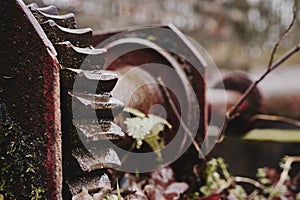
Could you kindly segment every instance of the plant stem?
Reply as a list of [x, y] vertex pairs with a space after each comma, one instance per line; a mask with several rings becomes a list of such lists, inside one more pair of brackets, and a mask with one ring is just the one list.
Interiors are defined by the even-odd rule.
[[250, 85], [246, 91], [240, 98], [236, 104], [231, 107], [228, 111], [226, 116], [227, 120], [230, 120], [234, 118], [238, 115], [237, 111], [241, 105], [246, 99], [256, 86], [271, 72], [279, 66], [285, 61], [297, 52], [298, 52], [300, 48], [300, 44], [299, 44], [294, 47], [278, 60], [273, 65], [274, 58], [278, 47], [282, 40], [290, 31], [293, 27], [295, 23], [296, 17], [296, 11], [295, 4], [297, 3], [294, 3], [293, 10], [293, 16], [290, 24], [280, 36], [275, 45], [273, 48], [267, 69], [263, 75], [257, 80]]
[[256, 120], [263, 120], [274, 121], [278, 121], [290, 124], [296, 126], [300, 127], [300, 121], [290, 118], [280, 116], [272, 115], [261, 114], [257, 114], [253, 116], [250, 120], [252, 122]]
[[281, 34], [272, 51], [269, 62], [268, 67], [268, 69], [272, 68], [272, 66], [274, 59], [277, 49], [281, 42], [284, 37], [289, 33], [293, 26], [295, 22], [296, 18], [296, 8], [294, 3], [293, 11], [293, 15], [292, 20], [290, 24], [286, 30]]
[[275, 186], [273, 191], [268, 198], [268, 200], [272, 200], [274, 196], [275, 193], [278, 192], [283, 185], [286, 180], [287, 180], [289, 171], [290, 171], [291, 166], [293, 162], [300, 162], [300, 157], [295, 156], [293, 157], [289, 157], [286, 161], [283, 167], [283, 170], [280, 176], [280, 178], [276, 185]]
[[240, 98], [237, 103], [230, 108], [227, 112], [228, 112], [227, 116], [228, 120], [234, 119], [237, 115], [237, 111], [241, 105], [246, 99], [253, 90], [267, 75], [278, 67], [293, 55], [299, 51], [300, 49], [300, 42], [299, 44], [295, 46], [291, 49], [283, 56], [272, 65], [270, 69], [269, 67], [261, 76], [261, 77], [251, 84], [246, 91]]
[[[158, 83], [162, 86], [163, 91], [168, 99], [169, 102], [176, 117], [180, 122], [183, 128], [190, 138], [192, 142], [193, 145], [201, 158], [205, 160], [205, 156], [197, 142], [194, 139], [193, 135], [189, 129], [186, 125], [182, 119], [181, 121], [181, 117], [177, 109], [175, 104], [172, 99], [171, 96], [166, 88], [165, 84], [161, 78], [162, 77], [158, 77], [157, 79]], [[186, 140], [186, 137], [185, 137], [182, 142], [180, 148], [181, 149], [184, 144]]]
[[266, 189], [264, 188], [266, 187], [257, 181], [253, 179], [247, 177], [233, 176], [231, 177], [230, 177], [234, 182], [238, 182], [247, 183], [253, 185], [253, 186], [262, 190]]

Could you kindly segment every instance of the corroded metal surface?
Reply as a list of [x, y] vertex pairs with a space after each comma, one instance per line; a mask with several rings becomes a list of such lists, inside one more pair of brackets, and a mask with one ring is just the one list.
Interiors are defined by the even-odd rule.
[[86, 113], [88, 117], [94, 110], [97, 116], [101, 119], [112, 119], [123, 110], [124, 106], [124, 104], [119, 100], [113, 97], [109, 97], [109, 99], [103, 101], [103, 98], [98, 99], [89, 95], [77, 94], [70, 94], [73, 98], [73, 106], [77, 109], [73, 111], [73, 115], [77, 118], [77, 114], [82, 117], [86, 115]]
[[[77, 160], [81, 168], [84, 172], [91, 172], [94, 170], [106, 168], [118, 168], [121, 164], [121, 163], [117, 154], [112, 148], [108, 147], [103, 147], [99, 145], [93, 148], [89, 148], [88, 150], [81, 148], [73, 149], [72, 154]], [[92, 153], [88, 152], [90, 151], [94, 153]]]
[[[156, 88], [157, 84], [151, 85], [146, 82], [152, 79], [154, 83], [160, 78], [167, 84], [172, 83], [172, 80], [176, 80], [176, 87], [172, 88], [172, 93], [171, 97], [178, 110], [183, 109], [180, 114], [185, 123], [189, 127], [199, 127], [197, 128], [191, 128], [193, 133], [197, 133], [196, 140], [198, 144], [202, 144], [207, 131], [208, 113], [206, 102], [206, 85], [205, 81], [206, 77], [206, 64], [202, 57], [199, 53], [183, 35], [177, 28], [171, 25], [165, 26], [150, 26], [139, 28], [124, 29], [119, 31], [104, 33], [94, 33], [93, 38], [93, 42], [94, 46], [107, 48], [107, 55], [106, 57], [107, 69], [114, 71], [121, 77], [113, 94], [128, 105], [148, 113], [153, 104], [160, 104], [166, 107], [167, 119], [172, 125], [172, 130], [166, 133], [164, 138], [167, 143], [177, 136], [183, 141], [190, 141], [185, 138], [186, 134], [178, 134], [180, 122], [171, 108], [169, 102], [171, 101], [166, 96], [161, 87]], [[185, 154], [172, 164], [175, 170], [180, 174], [186, 174], [190, 172], [198, 157], [198, 153], [191, 147]], [[158, 69], [161, 65], [170, 67], [176, 72], [175, 76]], [[178, 105], [178, 101], [185, 102], [183, 105]], [[128, 167], [134, 161], [127, 161]], [[126, 73], [136, 68], [138, 68], [132, 73]], [[191, 98], [194, 93], [197, 99]], [[136, 87], [144, 84], [145, 82], [145, 87]], [[130, 144], [126, 146], [122, 140], [122, 144], [128, 148]], [[122, 163], [123, 168], [127, 163]], [[194, 181], [192, 180], [185, 180], [188, 182]], [[200, 120], [195, 120], [198, 116]], [[184, 164], [189, 162], [189, 166]], [[125, 93], [132, 96], [125, 95]], [[175, 96], [174, 94], [181, 94]]]
[[108, 120], [103, 120], [99, 122], [96, 122], [92, 123], [86, 120], [81, 120], [83, 121], [73, 121], [73, 123], [77, 129], [78, 130], [79, 130], [83, 137], [88, 141], [110, 140], [119, 139], [125, 136], [125, 135], [119, 126]]
[[45, 22], [50, 19], [60, 26], [66, 27], [69, 28], [76, 28], [76, 25], [75, 16], [73, 13], [69, 13], [64, 15], [58, 15], [58, 13], [57, 9], [54, 9], [57, 7], [51, 6], [47, 7], [42, 9], [37, 7], [33, 4], [32, 4], [27, 7], [32, 11], [32, 12], [39, 23], [41, 23]]
[[54, 44], [54, 45], [58, 53], [58, 59], [61, 65], [65, 67], [71, 67], [77, 69], [81, 68], [82, 69], [92, 70], [93, 69], [101, 69], [105, 61], [105, 56], [106, 50], [104, 49], [97, 49], [90, 47], [81, 48], [74, 46], [71, 42], [67, 41], [63, 42], [61, 42]]
[[[51, 15], [42, 11], [37, 8], [33, 8], [32, 10], [47, 35], [49, 40], [53, 43], [58, 53], [58, 59], [61, 65], [61, 89], [63, 144], [64, 152], [63, 156], [64, 160], [64, 178], [68, 182], [73, 180], [74, 184], [68, 184], [72, 196], [80, 195], [81, 188], [77, 188], [78, 185], [84, 186], [88, 191], [99, 190], [99, 186], [94, 184], [93, 180], [97, 180], [98, 175], [92, 172], [96, 170], [101, 170], [105, 171], [105, 168], [116, 167], [120, 166], [120, 161], [116, 152], [110, 146], [104, 146], [101, 141], [111, 139], [119, 139], [125, 136], [118, 126], [112, 122], [114, 116], [121, 112], [125, 105], [110, 94], [118, 81], [118, 77], [114, 74], [110, 72], [102, 70], [105, 61], [106, 49], [92, 48], [92, 29], [74, 29], [76, 23], [72, 14], [62, 15]], [[65, 188], [64, 193], [66, 198], [70, 198]], [[85, 179], [88, 175], [89, 179]]]
[[58, 9], [54, 6], [52, 5], [45, 7], [41, 7], [43, 8], [38, 7], [38, 5], [34, 3], [31, 4], [27, 6], [31, 11], [38, 11], [48, 14], [52, 15], [56, 15], [60, 14], [58, 13]]
[[[59, 70], [59, 66], [55, 57], [56, 53], [54, 49], [36, 20], [21, 0], [5, 0], [0, 2], [0, 30], [2, 39], [0, 43], [0, 85], [1, 89], [0, 98], [0, 102], [5, 103], [12, 120], [21, 129], [12, 133], [13, 135], [24, 136], [23, 142], [18, 139], [12, 142], [17, 145], [15, 150], [23, 153], [22, 157], [10, 160], [10, 166], [13, 166], [0, 178], [6, 179], [4, 187], [5, 195], [7, 199], [19, 199], [30, 198], [34, 193], [34, 189], [42, 191], [40, 194], [44, 199], [61, 199], [62, 182], [61, 155], [61, 126], [59, 107], [60, 107]], [[6, 162], [1, 161], [1, 165]]]
[[110, 181], [107, 175], [105, 174], [104, 174], [101, 176], [99, 175], [95, 177], [96, 176], [87, 176], [83, 177], [78, 180], [70, 181], [68, 183], [71, 192], [74, 196], [82, 191], [83, 187], [88, 190], [89, 193], [96, 193], [102, 190], [103, 191], [107, 192], [112, 190]]
[[94, 70], [90, 71], [86, 70], [69, 68], [65, 68], [65, 70], [69, 72], [69, 74], [76, 78], [76, 82], [81, 83], [76, 85], [76, 90], [81, 92], [84, 93], [94, 93], [99, 94], [110, 93], [114, 88], [115, 87], [118, 80], [118, 76], [115, 74], [109, 71], [105, 70]]
[[[6, 187], [6, 191], [11, 193], [7, 198], [16, 197], [26, 198], [34, 194], [31, 190], [40, 190], [46, 193], [41, 196], [46, 199], [62, 199], [61, 134], [60, 124], [62, 125], [63, 139], [64, 180], [76, 180], [78, 185], [86, 176], [95, 181], [100, 174], [93, 173], [96, 169], [105, 172], [104, 168], [120, 166], [120, 161], [118, 155], [111, 147], [104, 147], [100, 141], [104, 140], [121, 138], [125, 135], [118, 126], [112, 122], [114, 115], [122, 111], [124, 104], [111, 96], [111, 92], [119, 78], [110, 72], [101, 70], [105, 60], [106, 49], [96, 49], [92, 47], [92, 29], [76, 29], [76, 22], [73, 14], [60, 15], [55, 7], [51, 6], [40, 9], [36, 4], [32, 4], [27, 7], [20, 1], [1, 1], [1, 31], [8, 40], [1, 42], [1, 83], [0, 102], [7, 106], [0, 112], [0, 120], [6, 107], [13, 121], [19, 126], [25, 137], [21, 144], [25, 142], [31, 147], [34, 152], [28, 151], [29, 155], [25, 155], [27, 160], [33, 156], [35, 162], [31, 163], [26, 172], [34, 171], [36, 175], [32, 178], [25, 177]], [[97, 116], [95, 123], [85, 123], [81, 120], [74, 123], [77, 127], [73, 126], [72, 115], [72, 99], [74, 95], [83, 111], [95, 110]], [[85, 88], [89, 88], [91, 84], [97, 83], [95, 91], [80, 89], [72, 95], [74, 82], [77, 77], [86, 83]], [[87, 190], [99, 190], [101, 186], [91, 184], [87, 181]], [[89, 150], [83, 145], [79, 133], [84, 137], [85, 142], [91, 142], [93, 147], [88, 144]], [[13, 188], [24, 188], [18, 194], [14, 194]], [[89, 154], [91, 149], [98, 151], [97, 155]], [[83, 64], [84, 66], [79, 73], [74, 69], [79, 69]], [[70, 187], [72, 195], [76, 195], [75, 191]], [[27, 190], [23, 185], [33, 187]], [[18, 162], [23, 168], [28, 166]], [[61, 108], [62, 116], [61, 121], [59, 108]], [[57, 49], [59, 65], [56, 59]], [[1, 123], [0, 128], [7, 127]], [[59, 80], [59, 70], [62, 72]], [[9, 176], [15, 176], [12, 171]], [[65, 195], [67, 189], [63, 189]]]
[[81, 47], [87, 47], [91, 45], [92, 43], [92, 29], [88, 28], [82, 29], [73, 29], [67, 28], [60, 26], [54, 21], [50, 19], [46, 21], [41, 23], [41, 25], [43, 29], [52, 43], [57, 43], [66, 41], [70, 41], [73, 45]]

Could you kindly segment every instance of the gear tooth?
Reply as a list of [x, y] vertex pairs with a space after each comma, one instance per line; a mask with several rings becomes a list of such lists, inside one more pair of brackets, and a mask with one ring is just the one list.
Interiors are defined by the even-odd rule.
[[61, 65], [66, 68], [70, 69], [74, 69], [95, 70], [100, 70], [102, 69], [105, 62], [106, 49], [95, 49], [91, 47], [81, 48], [74, 46], [71, 42], [68, 41], [64, 42], [58, 43], [54, 45], [56, 50], [58, 54], [57, 57]]
[[48, 20], [40, 24], [49, 39], [53, 44], [62, 42], [69, 41], [74, 45], [78, 47], [88, 47], [92, 45], [92, 29], [88, 28], [80, 29], [75, 29], [65, 28], [61, 26], [58, 25], [55, 21], [51, 20]]
[[110, 181], [107, 175], [105, 174], [100, 174], [99, 173], [95, 175], [86, 175], [79, 179], [72, 180], [68, 180], [67, 183], [72, 195], [75, 196], [78, 194], [81, 198], [83, 195], [83, 188], [87, 190], [86, 192], [92, 193], [97, 192], [100, 190], [104, 192], [103, 193], [104, 195], [112, 190]]
[[[69, 164], [64, 166], [66, 180], [73, 180], [68, 184], [72, 196], [76, 196], [80, 191], [82, 187], [87, 188], [88, 191], [100, 190], [94, 180], [99, 180], [99, 175], [93, 175], [94, 170], [103, 170], [106, 168], [112, 168], [119, 167], [121, 163], [117, 153], [109, 146], [103, 145], [103, 141], [121, 139], [125, 136], [120, 127], [113, 123], [113, 118], [123, 110], [125, 104], [110, 95], [118, 80], [117, 75], [102, 69], [105, 63], [106, 49], [96, 49], [92, 47], [92, 29], [88, 28], [84, 29], [76, 29], [76, 23], [74, 14], [59, 15], [56, 8], [52, 7], [39, 8], [35, 3], [27, 6], [32, 12], [57, 51], [57, 58], [61, 66], [61, 98], [62, 124], [64, 156]], [[74, 86], [75, 82], [80, 82], [75, 89]], [[83, 143], [89, 144], [86, 147]]]
[[53, 5], [50, 5], [46, 7], [40, 7], [35, 3], [31, 3], [33, 4], [30, 4], [27, 6], [31, 12], [39, 11], [40, 12], [51, 15], [59, 15], [59, 13], [57, 7]]

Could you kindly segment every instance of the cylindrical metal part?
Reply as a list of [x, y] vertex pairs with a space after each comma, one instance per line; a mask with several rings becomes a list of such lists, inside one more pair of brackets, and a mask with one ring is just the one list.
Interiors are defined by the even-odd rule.
[[[269, 74], [258, 86], [259, 90], [260, 90], [264, 100], [262, 109], [263, 113], [283, 116], [298, 119], [300, 119], [300, 74], [300, 68], [292, 67], [287, 68], [283, 66], [279, 68]], [[253, 72], [251, 76], [254, 80], [258, 79], [262, 72]]]

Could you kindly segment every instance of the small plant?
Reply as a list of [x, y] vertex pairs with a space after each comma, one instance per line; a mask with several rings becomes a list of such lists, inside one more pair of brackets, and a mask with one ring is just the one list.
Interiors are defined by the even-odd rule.
[[[201, 194], [205, 197], [198, 197], [198, 191], [196, 195], [193, 195], [194, 199], [201, 200], [213, 200], [217, 198], [228, 199], [236, 199], [240, 200], [244, 199], [255, 200], [269, 200], [292, 199], [299, 199], [300, 194], [291, 188], [296, 188], [297, 180], [292, 180], [288, 175], [291, 168], [291, 164], [294, 162], [300, 162], [300, 157], [285, 157], [280, 164], [283, 170], [279, 175], [275, 169], [267, 168], [259, 168], [257, 171], [257, 177], [258, 181], [252, 179], [247, 177], [235, 177], [230, 175], [227, 168], [226, 164], [222, 158], [214, 158], [207, 162], [206, 167], [203, 174], [206, 184], [200, 188]], [[253, 190], [250, 194], [247, 194], [243, 187], [237, 183], [241, 183], [241, 182], [250, 184], [257, 188]]]
[[135, 139], [136, 141], [135, 145], [137, 149], [140, 149], [144, 141], [145, 142], [146, 142], [157, 155], [158, 159], [158, 160], [162, 160], [162, 156], [160, 151], [165, 145], [164, 139], [159, 136], [160, 132], [164, 130], [164, 126], [167, 126], [170, 130], [172, 127], [170, 123], [169, 123], [164, 119], [158, 116], [150, 114], [146, 115], [138, 110], [133, 108], [126, 108], [123, 110], [137, 117], [129, 118], [127, 118], [124, 123], [128, 126], [127, 127], [128, 135]]

